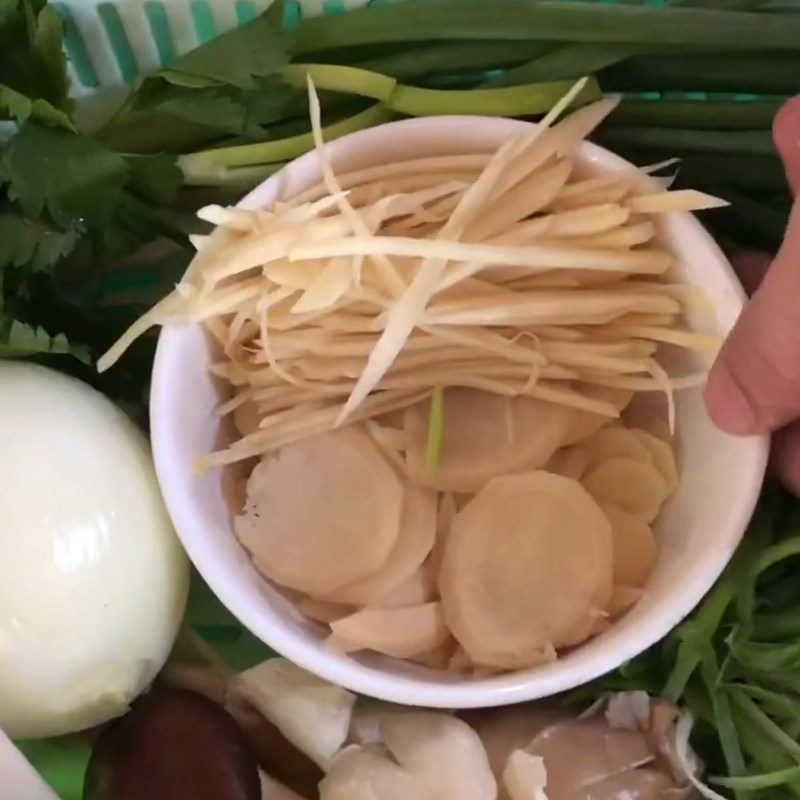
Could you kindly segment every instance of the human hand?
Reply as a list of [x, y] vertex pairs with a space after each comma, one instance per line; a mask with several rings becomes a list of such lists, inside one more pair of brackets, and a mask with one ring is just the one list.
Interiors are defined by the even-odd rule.
[[752, 297], [725, 343], [710, 373], [705, 394], [706, 405], [712, 419], [719, 428], [734, 434], [776, 433], [773, 449], [773, 464], [786, 485], [800, 496], [800, 198], [800, 95], [784, 106], [776, 118], [773, 128], [774, 139], [784, 163], [788, 181], [796, 198], [782, 246], [774, 259], [759, 253], [742, 254], [735, 265], [745, 288]]

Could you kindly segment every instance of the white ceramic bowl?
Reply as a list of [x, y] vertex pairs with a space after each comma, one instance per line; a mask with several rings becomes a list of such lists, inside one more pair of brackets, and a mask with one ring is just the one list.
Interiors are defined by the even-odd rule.
[[[219, 399], [207, 372], [210, 357], [206, 339], [198, 326], [165, 329], [161, 335], [153, 373], [151, 415], [153, 448], [159, 481], [175, 527], [194, 564], [219, 598], [247, 628], [281, 654], [324, 678], [361, 693], [406, 704], [458, 708], [499, 705], [547, 696], [580, 685], [613, 669], [659, 640], [699, 602], [728, 562], [750, 518], [763, 479], [768, 447], [766, 438], [733, 438], [716, 430], [706, 415], [699, 390], [678, 393], [678, 443], [682, 458], [682, 482], [659, 519], [660, 558], [642, 600], [611, 629], [548, 665], [504, 676], [474, 680], [379, 656], [347, 657], [324, 648], [319, 627], [305, 620], [277, 590], [262, 579], [232, 534], [218, 470], [193, 476], [189, 462], [214, 448], [219, 422], [212, 412]], [[529, 123], [493, 118], [438, 117], [397, 122], [347, 136], [329, 145], [334, 166], [339, 173], [395, 160], [449, 153], [485, 152], [526, 129]], [[741, 310], [744, 295], [728, 263], [709, 235], [690, 214], [671, 214], [664, 221], [663, 239], [684, 265], [684, 278], [696, 284], [713, 300], [718, 312], [719, 331], [727, 332]], [[295, 161], [249, 194], [240, 204], [244, 208], [262, 208], [320, 181], [317, 158], [312, 152]], [[579, 153], [587, 170], [630, 169], [630, 164], [589, 143]]]

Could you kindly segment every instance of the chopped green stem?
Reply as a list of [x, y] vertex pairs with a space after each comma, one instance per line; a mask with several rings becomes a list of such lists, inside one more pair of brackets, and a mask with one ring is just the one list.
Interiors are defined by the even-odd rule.
[[[782, 751], [774, 747], [771, 741], [765, 738], [761, 733], [735, 706], [733, 709], [734, 717], [742, 748], [751, 760], [751, 766], [766, 772], [771, 772], [793, 768], [794, 762]], [[795, 797], [800, 799], [800, 779], [790, 779], [783, 784], [783, 788]]]
[[725, 130], [752, 130], [761, 128], [768, 129], [775, 115], [783, 103], [783, 99], [769, 99], [748, 101], [690, 100], [643, 100], [625, 99], [611, 116], [610, 121], [615, 126]]
[[[209, 150], [183, 156], [178, 159], [178, 165], [183, 171], [187, 181], [191, 183], [194, 175], [206, 176], [216, 174], [221, 168], [240, 167], [268, 164], [294, 158], [313, 148], [313, 139], [311, 133], [306, 133], [284, 139]], [[391, 113], [381, 105], [376, 105], [359, 114], [342, 120], [323, 129], [324, 140], [329, 141], [347, 134], [385, 122], [391, 118]]]
[[442, 386], [436, 386], [433, 390], [430, 403], [428, 433], [426, 456], [426, 469], [433, 470], [437, 468], [440, 460], [443, 434], [444, 391]]
[[290, 33], [289, 48], [294, 55], [334, 48], [387, 42], [478, 39], [544, 41], [569, 39], [574, 42], [650, 44], [679, 46], [686, 51], [717, 47], [741, 50], [766, 49], [797, 49], [800, 38], [800, 17], [790, 13], [764, 15], [691, 8], [668, 8], [655, 6], [580, 2], [568, 3], [526, 0], [439, 0], [435, 2], [396, 3], [360, 9], [331, 18], [308, 19]]
[[800, 745], [789, 736], [774, 722], [769, 718], [747, 694], [732, 687], [729, 692], [732, 701], [746, 717], [756, 725], [764, 736], [768, 737], [776, 746], [782, 749], [796, 761], [800, 762]]
[[[470, 114], [496, 116], [521, 116], [541, 114], [549, 109], [575, 85], [572, 80], [510, 87], [461, 90], [438, 90], [404, 86], [397, 86], [387, 105], [396, 112], [412, 116], [421, 116], [455, 114]], [[585, 103], [601, 97], [596, 82], [592, 79], [576, 99], [575, 103]]]
[[388, 100], [396, 84], [396, 79], [376, 72], [356, 67], [324, 64], [291, 64], [282, 68], [281, 76], [285, 82], [294, 88], [306, 90], [307, 78], [310, 77], [316, 89], [348, 93], [383, 101]]
[[752, 791], [783, 786], [789, 781], [800, 778], [800, 765], [795, 766], [773, 772], [756, 775], [729, 777], [720, 777], [712, 778], [711, 782], [721, 786], [735, 790]]
[[709, 643], [727, 609], [733, 601], [735, 584], [730, 575], [726, 575], [715, 587], [702, 604], [694, 619], [678, 630], [688, 631], [688, 635], [679, 647], [673, 670], [668, 679], [663, 692], [664, 697], [673, 702], [678, 702], [688, 681], [700, 663], [701, 659], [701, 648], [695, 640], [699, 637], [706, 636]]
[[779, 611], [768, 611], [756, 616], [754, 620], [754, 628], [758, 630], [761, 637], [768, 639], [776, 639], [792, 637], [800, 637], [800, 609], [794, 607]]
[[716, 656], [709, 641], [701, 656], [701, 675], [711, 700], [715, 722], [715, 727], [729, 774], [736, 775], [742, 774], [745, 770], [745, 762], [732, 712], [728, 694], [721, 685], [720, 680], [721, 676]]
[[596, 138], [599, 142], [613, 148], [648, 148], [669, 150], [674, 156], [683, 153], [710, 153], [749, 154], [769, 156], [774, 154], [775, 149], [770, 130], [722, 131], [711, 132], [703, 130], [655, 127], [628, 128], [616, 127], [604, 127]]
[[728, 684], [731, 691], [759, 701], [762, 707], [775, 717], [800, 723], [800, 701], [785, 693], [781, 693], [756, 685], [741, 683]]

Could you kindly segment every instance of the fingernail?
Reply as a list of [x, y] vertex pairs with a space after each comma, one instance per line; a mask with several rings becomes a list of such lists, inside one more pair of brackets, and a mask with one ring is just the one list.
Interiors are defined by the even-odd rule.
[[719, 364], [711, 371], [704, 394], [706, 405], [713, 422], [720, 428], [727, 432], [740, 435], [754, 433], [757, 425], [757, 417], [748, 400], [729, 371], [724, 364]]

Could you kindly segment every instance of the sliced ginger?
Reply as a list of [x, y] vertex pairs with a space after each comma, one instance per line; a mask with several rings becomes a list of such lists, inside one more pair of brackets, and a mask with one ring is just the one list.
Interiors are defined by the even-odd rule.
[[564, 406], [528, 398], [507, 398], [473, 389], [451, 388], [444, 393], [443, 433], [438, 463], [434, 469], [426, 464], [428, 433], [428, 404], [419, 404], [406, 409], [405, 428], [408, 439], [408, 465], [411, 475], [420, 482], [443, 491], [476, 492], [492, 477], [526, 468], [533, 469], [541, 467], [564, 441], [576, 412]]
[[402, 583], [390, 592], [382, 596], [374, 603], [370, 607], [387, 609], [421, 605], [438, 599], [438, 588], [436, 584], [436, 575], [427, 560]]
[[592, 468], [582, 479], [582, 483], [596, 501], [602, 504], [613, 504], [641, 518], [649, 523], [654, 520], [669, 492], [666, 481], [651, 463], [646, 463], [625, 457], [613, 457]]
[[[569, 434], [564, 444], [574, 444], [580, 442], [608, 423], [612, 418], [588, 411], [577, 411], [570, 426]], [[586, 384], [581, 387], [582, 393], [591, 398], [607, 403], [618, 413], [622, 412], [629, 404], [633, 396], [633, 392], [626, 389], [590, 384]]]
[[678, 484], [679, 476], [674, 452], [670, 442], [647, 431], [632, 428], [633, 433], [647, 450], [654, 465], [666, 482], [668, 494], [674, 491]]
[[610, 596], [612, 575], [612, 546], [610, 525], [598, 506], [578, 482], [541, 471], [494, 479], [456, 516], [447, 543], [439, 581], [445, 618], [457, 639], [475, 664], [512, 669], [529, 667], [554, 657], [553, 649], [571, 642], [578, 627], [589, 629], [594, 615], [600, 611]]
[[544, 467], [545, 471], [566, 477], [575, 480], [579, 480], [585, 472], [589, 464], [589, 457], [586, 451], [580, 445], [559, 449], [548, 461]]
[[334, 638], [349, 645], [352, 650], [368, 649], [399, 658], [407, 658], [429, 651], [446, 643], [449, 636], [444, 620], [440, 603], [432, 602], [423, 605], [393, 609], [366, 609], [330, 623]]
[[324, 595], [375, 572], [387, 559], [398, 537], [403, 492], [398, 479], [368, 437], [358, 430], [347, 429], [302, 440], [286, 447], [257, 464], [248, 482], [248, 497], [243, 514], [235, 519], [236, 535], [252, 555], [254, 563], [263, 574], [283, 586], [316, 595]]
[[602, 510], [611, 524], [614, 556], [613, 576], [615, 583], [638, 587], [643, 585], [649, 576], [657, 559], [658, 551], [656, 540], [651, 528], [643, 519], [613, 505], [603, 505]]
[[581, 444], [582, 449], [587, 453], [589, 467], [613, 458], [629, 458], [642, 463], [651, 463], [650, 453], [648, 449], [634, 432], [624, 427], [616, 425], [603, 427], [584, 440]]
[[409, 579], [421, 565], [433, 547], [436, 535], [437, 493], [422, 487], [410, 485], [405, 489], [398, 536], [387, 559], [376, 572], [357, 582], [345, 586], [326, 596], [328, 600], [355, 605], [375, 605]]

